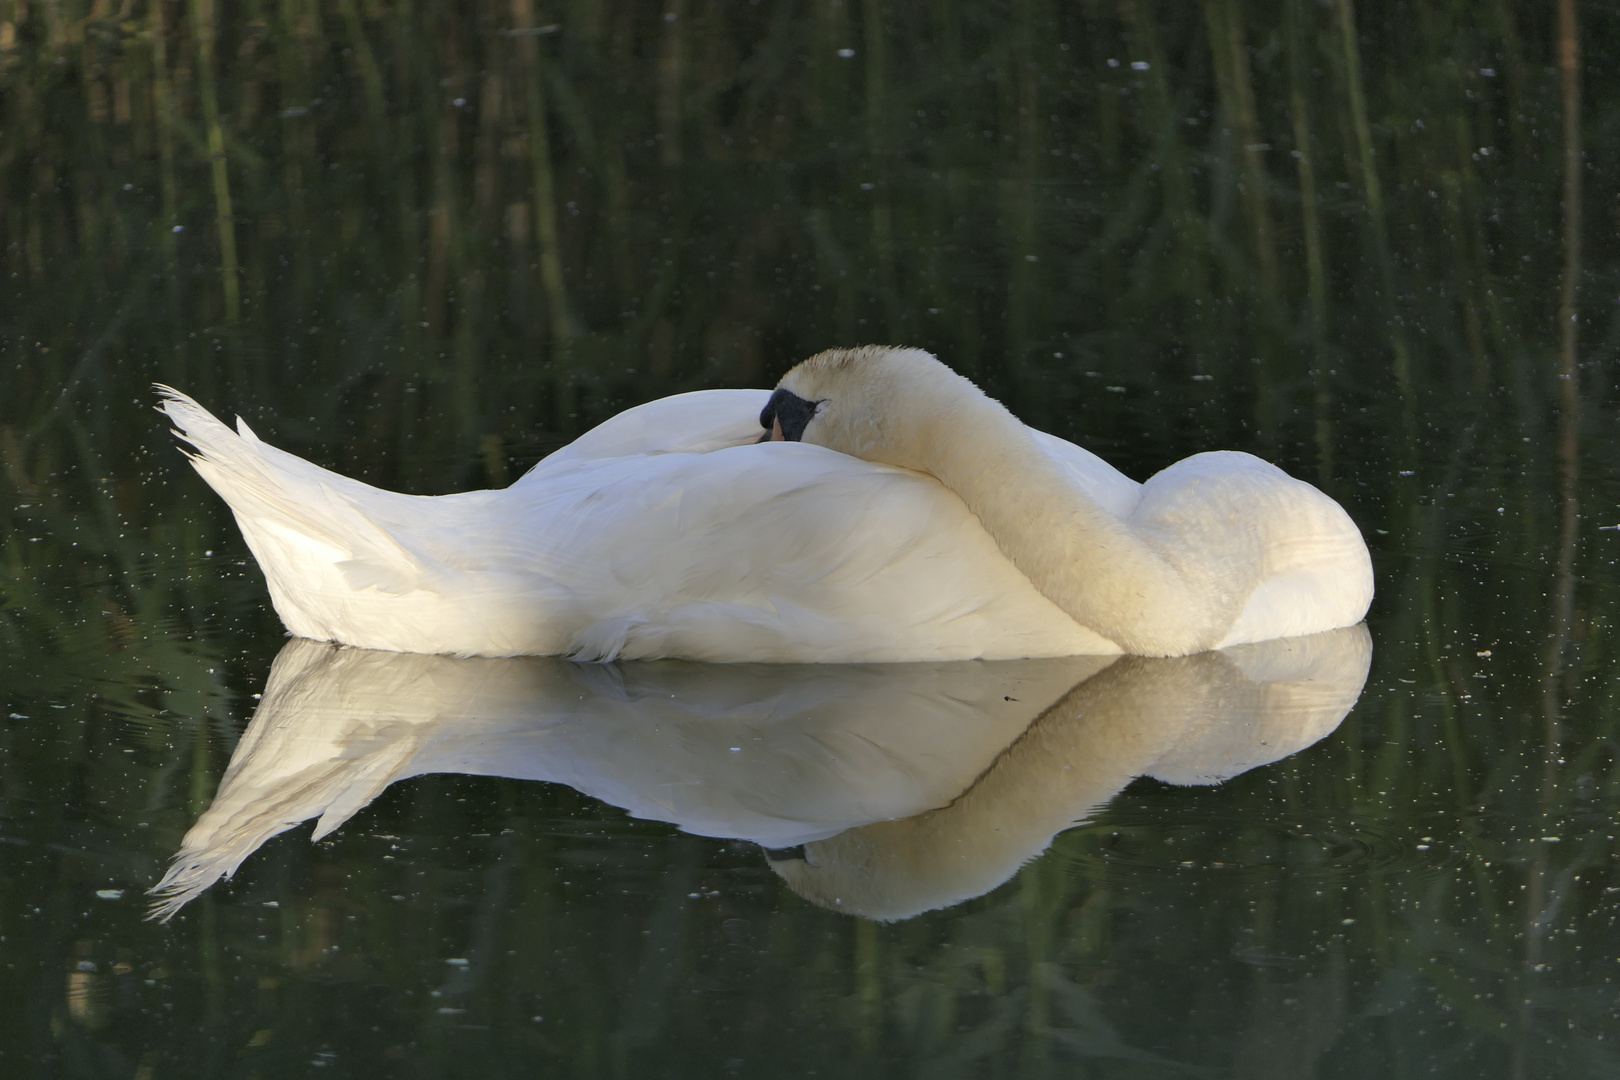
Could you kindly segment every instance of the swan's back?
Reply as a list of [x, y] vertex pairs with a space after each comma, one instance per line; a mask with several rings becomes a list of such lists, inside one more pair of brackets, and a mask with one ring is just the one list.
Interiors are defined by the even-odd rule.
[[548, 455], [512, 486], [522, 486], [542, 481], [549, 475], [585, 461], [678, 453], [701, 454], [760, 442], [759, 413], [769, 397], [769, 390], [726, 389], [685, 393], [651, 401], [628, 409], [601, 423], [567, 445]]
[[1010, 564], [959, 498], [932, 478], [798, 443], [753, 444], [765, 392], [715, 391], [666, 399], [622, 414], [550, 457], [508, 489], [431, 497], [389, 493], [335, 474], [260, 442], [243, 424], [234, 432], [186, 397], [169, 391], [161, 406], [193, 448], [192, 463], [230, 506], [267, 580], [277, 612], [294, 635], [398, 651], [489, 655], [560, 654], [592, 659], [674, 656], [715, 661], [822, 662], [1007, 658], [1118, 652], [1117, 646], [1069, 619]]

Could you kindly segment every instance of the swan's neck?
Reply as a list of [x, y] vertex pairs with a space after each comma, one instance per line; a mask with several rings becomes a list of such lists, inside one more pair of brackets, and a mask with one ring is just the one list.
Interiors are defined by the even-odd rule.
[[1027, 428], [996, 402], [976, 394], [931, 418], [919, 466], [956, 492], [977, 516], [1005, 554], [1042, 593], [1079, 622], [1110, 638], [1129, 652], [1145, 655], [1178, 655], [1210, 647], [1218, 637], [1216, 612], [1167, 555], [1082, 491], [1040, 447]]

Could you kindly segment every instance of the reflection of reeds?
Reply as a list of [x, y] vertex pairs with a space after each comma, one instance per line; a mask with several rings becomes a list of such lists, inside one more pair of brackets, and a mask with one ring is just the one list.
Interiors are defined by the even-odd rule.
[[883, 338], [890, 338], [900, 329], [899, 298], [897, 293], [891, 181], [889, 165], [893, 147], [893, 137], [887, 129], [894, 111], [889, 101], [887, 36], [883, 0], [861, 0], [864, 55], [866, 121], [869, 144], [870, 178], [861, 185], [870, 192], [871, 234], [870, 244], [876, 261], [876, 294], [884, 314], [880, 327]]
[[1407, 341], [1398, 316], [1396, 284], [1389, 242], [1382, 183], [1372, 138], [1362, 77], [1359, 33], [1353, 0], [1336, 0], [1337, 25], [1351, 129], [1354, 134], [1360, 185], [1365, 201], [1365, 215], [1371, 237], [1372, 256], [1381, 273], [1384, 286], [1384, 309], [1390, 322], [1390, 341], [1394, 355], [1394, 374], [1397, 389], [1404, 401], [1411, 402], [1411, 365]]
[[[1542, 730], [1537, 791], [1538, 826], [1546, 833], [1556, 828], [1565, 760], [1564, 733], [1566, 655], [1575, 633], [1575, 559], [1578, 546], [1581, 400], [1579, 367], [1577, 363], [1579, 290], [1582, 262], [1581, 247], [1583, 143], [1581, 124], [1580, 54], [1573, 0], [1558, 0], [1557, 36], [1562, 112], [1562, 230], [1563, 260], [1560, 299], [1557, 314], [1560, 394], [1557, 428], [1557, 450], [1559, 507], [1557, 555], [1554, 570], [1551, 618], [1541, 681]], [[1523, 930], [1525, 971], [1531, 975], [1544, 969], [1551, 923], [1571, 884], [1544, 843], [1536, 852], [1527, 871], [1527, 899]], [[1528, 998], [1519, 1011], [1519, 1028], [1528, 1035], [1535, 1022]], [[1522, 1049], [1515, 1059], [1515, 1075], [1525, 1075]]]
[[[546, 76], [540, 47], [533, 33], [523, 33], [516, 38], [526, 95], [527, 142], [532, 172], [533, 217], [542, 285], [545, 295], [551, 340], [560, 352], [573, 335], [560, 247], [551, 140], [544, 83]], [[531, 0], [513, 0], [512, 10], [514, 31], [538, 30]], [[672, 148], [678, 159], [679, 140], [676, 132], [667, 132], [666, 153]]]
[[220, 254], [220, 270], [225, 320], [234, 324], [240, 316], [240, 286], [235, 223], [226, 151], [218, 101], [215, 73], [215, 49], [216, 27], [213, 0], [190, 0], [190, 14], [197, 53], [197, 86], [205, 131], [215, 207], [215, 222]]
[[1327, 284], [1314, 159], [1315, 155], [1306, 85], [1309, 62], [1305, 54], [1302, 5], [1305, 0], [1286, 0], [1285, 24], [1289, 93], [1289, 108], [1294, 144], [1293, 155], [1297, 174], [1301, 220], [1301, 233], [1305, 249], [1309, 306], [1313, 340], [1320, 341], [1327, 324]]
[[1233, 143], [1229, 151], [1240, 163], [1242, 200], [1250, 234], [1251, 251], [1259, 268], [1261, 288], [1268, 297], [1276, 297], [1279, 285], [1270, 209], [1268, 203], [1270, 185], [1264, 163], [1271, 144], [1264, 141], [1259, 128], [1240, 4], [1235, 0], [1206, 0], [1204, 7], [1214, 68], [1217, 96]]
[[[1546, 986], [1513, 975], [1549, 911], [1597, 911], [1613, 881], [1609, 845], [1531, 848], [1503, 822], [1556, 820], [1580, 808], [1580, 778], [1612, 795], [1610, 677], [1580, 659], [1613, 651], [1612, 631], [1583, 611], [1616, 577], [1580, 536], [1579, 423], [1591, 454], [1610, 425], [1592, 366], [1581, 417], [1576, 290], [1613, 295], [1612, 239], [1581, 224], [1580, 160], [1609, 169], [1612, 135], [1582, 141], [1578, 110], [1543, 83], [1553, 11], [1443, 4], [1425, 21], [1290, 0], [1283, 4], [951, 5], [925, 13], [897, 2], [766, 5], [513, 5], [480, 21], [417, 4], [281, 0], [242, 20], [197, 0], [130, 9], [144, 34], [131, 40], [106, 4], [13, 5], [0, 28], [3, 312], [0, 424], [7, 506], [0, 625], [15, 686], [76, 704], [75, 719], [168, 708], [138, 782], [107, 785], [120, 814], [204, 798], [232, 737], [221, 636], [245, 625], [277, 635], [251, 570], [203, 557], [231, 535], [189, 480], [138, 485], [172, 455], [139, 401], [152, 378], [183, 379], [288, 446], [431, 490], [490, 482], [634, 398], [747, 376], [767, 381], [796, 355], [830, 344], [906, 334], [994, 385], [1014, 409], [1144, 473], [1190, 450], [1256, 443], [1256, 414], [1296, 473], [1314, 441], [1318, 480], [1348, 502], [1380, 550], [1378, 688], [1334, 741], [1247, 784], [1175, 803], [1244, 817], [1253, 842], [1296, 870], [1235, 903], [1194, 875], [1165, 874], [1118, 890], [1052, 862], [964, 915], [950, 950], [944, 922], [856, 929], [793, 906], [743, 911], [773, 944], [756, 958], [763, 986], [802, 980], [826, 1001], [831, 1065], [863, 1052], [918, 1061], [1024, 1055], [1032, 1075], [1072, 1071], [1069, 1049], [1125, 1046], [1096, 1017], [1153, 982], [1152, 959], [1250, 935], [1340, 990], [1297, 999], [1376, 1044], [1361, 969], [1432, 988], [1483, 1046], [1529, 996], [1537, 1036], [1560, 1038]], [[554, 834], [519, 836], [509, 934], [533, 999], [589, 1034], [566, 1046], [583, 1070], [611, 1056], [613, 1011], [642, 952], [572, 961], [561, 933], [637, 944], [643, 911], [616, 891], [572, 908]], [[1381, 888], [1316, 895], [1320, 869], [1278, 839], [1280, 818], [1330, 804], [1421, 836], [1459, 807], [1490, 809], [1456, 827], [1457, 883], [1383, 875]], [[436, 871], [414, 905], [391, 905], [389, 867], [344, 847], [313, 855], [345, 877], [309, 905], [352, 904], [396, 941], [436, 940], [444, 903], [478, 905], [474, 875]], [[379, 809], [459, 847], [472, 814], [448, 784], [423, 783], [414, 802]], [[1295, 969], [1259, 967], [1226, 1013], [1250, 1041]], [[668, 930], [669, 963], [699, 968], [729, 915]], [[1538, 733], [1566, 761], [1544, 776], [1506, 716], [1558, 715]], [[781, 1023], [743, 995], [740, 1042], [770, 1052]], [[1502, 611], [1568, 631], [1553, 654], [1513, 637]], [[14, 782], [68, 789], [67, 765], [38, 755]], [[664, 1039], [704, 1029], [701, 1005], [671, 997]], [[61, 656], [95, 666], [98, 700], [65, 681]], [[417, 953], [387, 952], [385, 985], [405, 985]], [[1587, 109], [1607, 109], [1609, 65], [1597, 63]], [[596, 841], [567, 849], [596, 873], [609, 861]], [[1060, 840], [1069, 853], [1102, 849], [1108, 830]], [[1399, 394], [1427, 424], [1403, 428], [1386, 403]], [[1191, 907], [1209, 926], [1163, 925], [1157, 914]], [[1548, 934], [1537, 962], [1581, 960]], [[724, 871], [741, 880], [758, 867], [737, 856]], [[1588, 361], [1612, 346], [1588, 328]]]
[[168, 34], [164, 21], [164, 4], [156, 3], [151, 6], [147, 32], [151, 43], [151, 99], [159, 160], [159, 180], [162, 197], [162, 213], [155, 226], [167, 256], [165, 274], [171, 284], [170, 291], [172, 299], [178, 260], [177, 235], [177, 185], [175, 168], [172, 95], [169, 80], [167, 49]]
[[[1492, 344], [1514, 337], [1491, 277], [1503, 267], [1478, 223], [1497, 198], [1495, 186], [1449, 164], [1435, 135], [1475, 124], [1466, 98], [1422, 100], [1423, 136], [1405, 131], [1412, 77], [1365, 73], [1361, 36], [1414, 71], [1441, 65], [1445, 27], [1406, 37], [1358, 24], [1352, 3], [1283, 5], [1278, 20], [1233, 0], [1211, 0], [1193, 12], [1138, 3], [1060, 11], [1030, 2], [987, 24], [973, 8], [922, 16], [875, 2], [771, 15], [593, 8], [552, 28], [529, 0], [465, 24], [411, 4], [373, 8], [348, 0], [326, 11], [286, 0], [264, 21], [218, 23], [212, 3], [195, 0], [182, 22], [155, 4], [143, 21], [150, 51], [80, 52], [93, 102], [82, 117], [163, 196], [151, 223], [176, 262], [164, 286], [183, 299], [197, 258], [212, 257], [222, 287], [197, 310], [205, 323], [256, 320], [253, 332], [290, 342], [244, 355], [310, 372], [393, 369], [402, 378], [486, 386], [506, 357], [546, 341], [550, 374], [520, 379], [525, 406], [564, 425], [599, 413], [634, 384], [613, 372], [658, 366], [670, 388], [756, 367], [746, 340], [772, 341], [770, 367], [833, 340], [910, 335], [1013, 390], [1101, 364], [1111, 382], [1206, 372], [1256, 398], [1260, 429], [1288, 442], [1302, 391], [1319, 462], [1331, 462], [1345, 380], [1370, 372], [1371, 349], [1333, 350], [1336, 336], [1381, 322], [1399, 386], [1417, 389], [1414, 319], [1463, 345], [1478, 387], [1490, 385]], [[8, 250], [36, 282], [69, 237], [118, 236], [102, 219], [116, 202], [81, 201], [74, 227], [46, 203], [5, 217]], [[1505, 73], [1488, 106], [1513, 124], [1544, 107], [1522, 75], [1517, 24], [1496, 14]], [[1406, 251], [1442, 249], [1389, 241], [1393, 219], [1459, 251], [1423, 265], [1424, 288], [1404, 293]], [[36, 137], [37, 188], [54, 169], [70, 170], [80, 191], [100, 183], [51, 131]], [[466, 461], [501, 394], [456, 392]], [[388, 310], [336, 309], [354, 281], [382, 283]], [[1293, 169], [1267, 169], [1279, 138], [1277, 99], [1292, 126]], [[84, 40], [101, 17], [93, 11], [60, 18], [52, 40]], [[1344, 167], [1313, 151], [1316, 127], [1345, 133]], [[216, 226], [208, 242], [184, 241], [171, 227], [206, 215]], [[1512, 213], [1492, 232], [1528, 239], [1542, 224]], [[1407, 193], [1433, 191], [1442, 214], [1413, 218]], [[15, 51], [11, 77], [54, 85]], [[1293, 339], [1307, 327], [1327, 349], [1306, 360]], [[365, 322], [365, 356], [337, 340]], [[1536, 167], [1528, 156], [1512, 164], [1521, 185]], [[443, 359], [419, 332], [454, 342]], [[267, 306], [243, 310], [246, 289]]]

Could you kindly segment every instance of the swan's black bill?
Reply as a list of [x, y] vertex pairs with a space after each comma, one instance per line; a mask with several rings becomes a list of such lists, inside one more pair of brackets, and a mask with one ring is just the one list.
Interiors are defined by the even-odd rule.
[[779, 425], [784, 441], [800, 441], [806, 426], [815, 413], [817, 402], [811, 402], [801, 398], [786, 389], [777, 388], [760, 414], [760, 424], [766, 431], [759, 441], [763, 442], [771, 439], [774, 426]]

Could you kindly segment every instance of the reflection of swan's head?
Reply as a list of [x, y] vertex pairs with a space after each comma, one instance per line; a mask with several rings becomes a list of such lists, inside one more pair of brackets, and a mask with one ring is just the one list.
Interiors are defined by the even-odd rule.
[[886, 922], [908, 919], [927, 911], [949, 907], [984, 894], [999, 886], [1045, 845], [1012, 845], [1008, 848], [988, 848], [977, 842], [979, 837], [943, 836], [941, 815], [932, 813], [909, 819], [877, 823], [791, 849], [766, 851], [768, 865], [795, 893], [819, 906], [835, 912]]
[[790, 849], [766, 851], [769, 866], [799, 895], [829, 910], [884, 921], [901, 920], [985, 894], [1010, 878], [1022, 864], [1045, 850], [1057, 833], [1083, 821], [1139, 774], [1178, 784], [1213, 784], [1293, 753], [1323, 738], [1339, 724], [1362, 690], [1371, 660], [1371, 640], [1364, 624], [1305, 638], [1285, 639], [1173, 659], [1123, 658], [1075, 688], [1052, 706], [951, 805], [905, 819], [877, 822]]
[[864, 459], [915, 468], [930, 458], [930, 440], [952, 437], [953, 421], [964, 403], [991, 404], [975, 386], [921, 349], [867, 346], [824, 351], [798, 364], [784, 376], [760, 417], [763, 428], [780, 428], [781, 437], [824, 446]]

